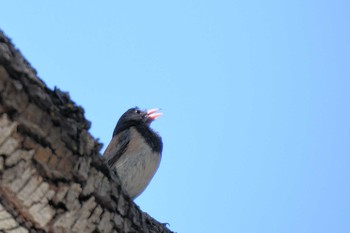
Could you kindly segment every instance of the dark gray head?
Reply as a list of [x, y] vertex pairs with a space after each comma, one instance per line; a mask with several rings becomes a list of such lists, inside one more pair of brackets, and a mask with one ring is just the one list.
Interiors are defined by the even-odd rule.
[[117, 124], [113, 133], [113, 136], [122, 131], [133, 126], [145, 126], [149, 127], [152, 121], [153, 121], [163, 114], [161, 113], [157, 113], [158, 109], [142, 110], [137, 107], [133, 107], [135, 108], [131, 108], [124, 113], [120, 118], [117, 123]]
[[117, 124], [115, 128], [113, 133], [113, 137], [119, 133], [131, 127], [135, 127], [136, 129], [144, 138], [153, 151], [161, 153], [163, 146], [162, 140], [159, 134], [152, 130], [150, 127], [151, 122], [163, 114], [161, 113], [157, 113], [158, 109], [142, 110], [137, 107], [135, 107], [128, 110], [122, 115]]

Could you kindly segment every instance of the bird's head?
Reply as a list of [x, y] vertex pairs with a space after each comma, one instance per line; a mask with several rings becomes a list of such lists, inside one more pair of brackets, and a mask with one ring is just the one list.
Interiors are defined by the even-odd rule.
[[150, 126], [151, 122], [153, 121], [162, 115], [162, 113], [158, 113], [158, 109], [142, 110], [137, 107], [133, 107], [135, 108], [131, 108], [124, 113], [120, 118], [117, 124], [115, 131], [120, 131], [126, 128], [133, 126], [141, 125], [143, 124], [149, 126]]

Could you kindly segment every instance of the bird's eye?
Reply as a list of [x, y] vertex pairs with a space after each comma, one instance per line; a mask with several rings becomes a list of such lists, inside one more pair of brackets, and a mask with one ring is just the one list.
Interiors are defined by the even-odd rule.
[[142, 112], [139, 110], [134, 111], [138, 114], [140, 114]]

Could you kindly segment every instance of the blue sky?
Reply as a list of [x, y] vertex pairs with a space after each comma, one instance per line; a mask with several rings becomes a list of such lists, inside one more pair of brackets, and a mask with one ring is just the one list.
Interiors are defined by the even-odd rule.
[[170, 228], [176, 232], [305, 233], [350, 232], [350, 109], [350, 3], [346, 1], [311, 1], [305, 0], [283, 1], [252, 1], [105, 1], [101, 2], [77, 1], [53, 3], [38, 1], [8, 1], [1, 4], [0, 26], [37, 70], [40, 77], [52, 88], [56, 86], [69, 93], [75, 102], [85, 108], [87, 118], [92, 122], [91, 134], [107, 146], [118, 117], [126, 110], [136, 105], [145, 108], [161, 107], [164, 115], [151, 125], [163, 136], [164, 147], [162, 163], [150, 186], [136, 201], [140, 208], [162, 222], [170, 222]]

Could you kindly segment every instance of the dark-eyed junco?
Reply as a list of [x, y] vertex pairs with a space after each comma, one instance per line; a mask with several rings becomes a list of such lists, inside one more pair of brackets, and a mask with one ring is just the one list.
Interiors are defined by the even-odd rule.
[[117, 123], [113, 133], [112, 139], [105, 151], [103, 155], [106, 164], [112, 169], [116, 171], [121, 181], [123, 189], [127, 192], [132, 199], [134, 199], [142, 193], [150, 182], [160, 164], [162, 149], [163, 146], [161, 137], [154, 131], [150, 127], [151, 122], [163, 114], [156, 112], [160, 109], [153, 109], [146, 111], [141, 110], [137, 107], [128, 110], [123, 114]]

